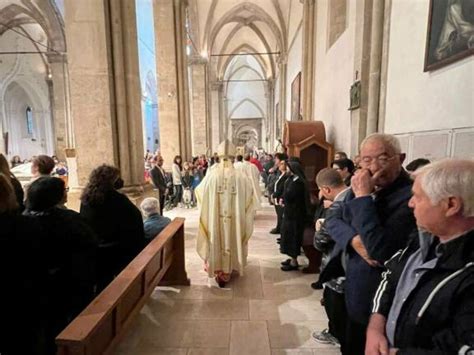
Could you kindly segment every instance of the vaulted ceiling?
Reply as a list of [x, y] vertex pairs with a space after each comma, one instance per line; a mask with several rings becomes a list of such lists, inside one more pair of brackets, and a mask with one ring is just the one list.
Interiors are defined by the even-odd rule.
[[217, 77], [223, 78], [233, 58], [225, 54], [254, 53], [262, 53], [254, 56], [264, 71], [264, 76], [268, 78], [275, 77], [279, 54], [269, 54], [274, 52], [285, 56], [291, 39], [301, 22], [303, 5], [300, 0], [254, 0], [250, 1], [228, 0], [191, 0], [189, 9], [193, 43], [202, 55], [209, 57], [215, 69]]

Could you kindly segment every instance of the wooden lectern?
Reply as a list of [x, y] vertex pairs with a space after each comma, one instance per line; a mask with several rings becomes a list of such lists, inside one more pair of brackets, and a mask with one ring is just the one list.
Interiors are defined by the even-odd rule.
[[284, 128], [283, 141], [283, 145], [286, 149], [286, 153], [291, 157], [297, 157], [301, 160], [310, 188], [310, 192], [313, 198], [317, 198], [317, 187], [315, 182], [315, 178], [318, 172], [324, 168], [329, 167], [333, 159], [333, 146], [326, 141], [325, 127], [323, 121], [287, 121]]

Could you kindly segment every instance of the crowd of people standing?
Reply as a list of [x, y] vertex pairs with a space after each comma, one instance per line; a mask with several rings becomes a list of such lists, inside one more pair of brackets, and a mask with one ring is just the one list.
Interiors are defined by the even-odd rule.
[[470, 354], [474, 352], [474, 258], [473, 249], [474, 213], [474, 162], [470, 160], [448, 159], [433, 163], [425, 159], [417, 159], [403, 168], [404, 155], [396, 137], [384, 134], [372, 134], [361, 143], [360, 154], [351, 161], [343, 151], [336, 153], [330, 168], [320, 170], [316, 177], [319, 194], [317, 199], [310, 195], [307, 181], [298, 159], [277, 153], [266, 176], [267, 195], [276, 208], [277, 226], [269, 232], [279, 235], [280, 252], [290, 258], [282, 262], [281, 271], [297, 271], [301, 267], [298, 263], [302, 247], [309, 260], [309, 266], [303, 272], [321, 272], [311, 287], [324, 290], [322, 302], [329, 320], [327, 328], [316, 330], [313, 334], [315, 341], [340, 347], [341, 353], [350, 355], [415, 354]]

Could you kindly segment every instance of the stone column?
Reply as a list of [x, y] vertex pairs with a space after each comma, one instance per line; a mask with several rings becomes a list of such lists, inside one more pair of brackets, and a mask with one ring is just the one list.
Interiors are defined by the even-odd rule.
[[[280, 86], [279, 97], [279, 117], [276, 118], [280, 120], [281, 131], [281, 135], [283, 134], [284, 124], [287, 118], [286, 113], [287, 88], [287, 63], [286, 58], [283, 54], [280, 58], [279, 67], [279, 82]], [[282, 136], [276, 138], [278, 139], [282, 139]]]
[[76, 149], [68, 153], [70, 158], [76, 158], [78, 182], [80, 186], [84, 186], [92, 169], [103, 163], [112, 164], [117, 163], [115, 157], [112, 119], [113, 115], [112, 105], [111, 70], [111, 64], [108, 59], [108, 51], [109, 45], [107, 35], [106, 2], [102, 1], [91, 1], [85, 4], [76, 0], [65, 0], [65, 29], [68, 47], [69, 78], [71, 97], [71, 113], [74, 120]]
[[354, 81], [360, 80], [361, 84], [360, 103], [360, 108], [355, 110], [351, 111], [351, 135], [353, 139], [351, 141], [351, 155], [357, 154], [359, 149], [359, 145], [366, 135], [367, 131], [368, 92], [369, 84], [370, 58], [370, 44], [372, 21], [372, 10], [373, 0], [361, 0], [356, 3], [356, 26], [354, 60]]
[[114, 94], [114, 105], [116, 129], [116, 154], [122, 177], [129, 188], [135, 188], [143, 184], [144, 174], [143, 157], [144, 153], [143, 142], [143, 129], [141, 105], [141, 91], [138, 56], [138, 43], [135, 2], [127, 0], [108, 0], [110, 12], [111, 58], [113, 65], [112, 69]]
[[392, 0], [385, 0], [384, 18], [383, 25], [383, 41], [381, 65], [380, 88], [379, 111], [378, 127], [377, 130], [379, 133], [384, 131], [386, 111], [387, 80], [388, 76], [388, 63], [389, 55], [390, 33], [391, 18]]
[[74, 148], [74, 132], [69, 107], [68, 85], [66, 79], [67, 68], [66, 63], [67, 59], [65, 54], [53, 54], [47, 56], [50, 70], [51, 90], [51, 108], [54, 125], [56, 153], [61, 160], [65, 159], [65, 148]]
[[302, 31], [303, 35], [302, 76], [302, 113], [303, 119], [308, 121], [313, 120], [313, 107], [314, 93], [315, 71], [315, 52], [316, 42], [315, 38], [316, 34], [316, 25], [315, 21], [316, 17], [316, 7], [315, 0], [304, 0], [303, 11], [303, 26]]
[[154, 0], [154, 19], [157, 60], [158, 85], [159, 101], [158, 106], [160, 121], [160, 150], [165, 160], [165, 166], [170, 166], [175, 155], [182, 155], [184, 159], [189, 159], [191, 155], [191, 141], [189, 105], [189, 95], [187, 77], [187, 63], [185, 45], [185, 2], [177, 0]]
[[206, 79], [207, 75], [206, 71], [207, 61], [196, 58], [190, 67], [192, 74], [192, 133], [191, 131], [193, 144], [192, 151], [192, 155], [196, 156], [201, 154], [205, 154], [208, 148], [207, 144], [208, 140], [207, 134], [208, 130], [207, 110]]
[[211, 127], [212, 145], [209, 147], [211, 151], [210, 154], [216, 151], [217, 147], [219, 144], [221, 139], [220, 130], [220, 121], [221, 121], [219, 113], [220, 113], [220, 101], [219, 99], [222, 86], [222, 82], [220, 82], [210, 84], [210, 98], [211, 106], [210, 104], [211, 118]]
[[71, 111], [74, 122], [76, 148], [67, 152], [68, 157], [77, 159], [78, 184], [82, 186], [86, 183], [90, 171], [99, 165], [105, 163], [114, 165], [118, 167], [127, 187], [135, 188], [143, 183], [143, 147], [138, 56], [135, 3], [125, 0], [109, 0], [101, 2], [90, 2], [87, 6], [74, 0], [65, 0], [66, 16], [66, 34], [68, 45], [69, 70], [71, 97]]
[[384, 30], [384, 7], [385, 0], [377, 0], [373, 2], [372, 9], [372, 17], [370, 43], [371, 43], [370, 56], [368, 99], [367, 128], [366, 133], [368, 135], [377, 131], [378, 127], [379, 102], [380, 94], [380, 83], [382, 59], [383, 38]]

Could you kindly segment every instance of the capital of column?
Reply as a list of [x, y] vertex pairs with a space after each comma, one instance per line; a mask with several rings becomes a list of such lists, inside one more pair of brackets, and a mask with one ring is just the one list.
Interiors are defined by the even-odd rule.
[[282, 52], [277, 58], [277, 64], [282, 65], [287, 64], [287, 62], [288, 58], [286, 53]]
[[189, 59], [187, 61], [189, 66], [190, 65], [204, 65], [208, 63], [209, 62], [208, 59], [203, 57], [199, 55], [193, 55], [187, 58]]
[[215, 91], [219, 91], [223, 89], [223, 84], [225, 84], [221, 81], [214, 81], [216, 82], [212, 82], [210, 85], [211, 90]]

